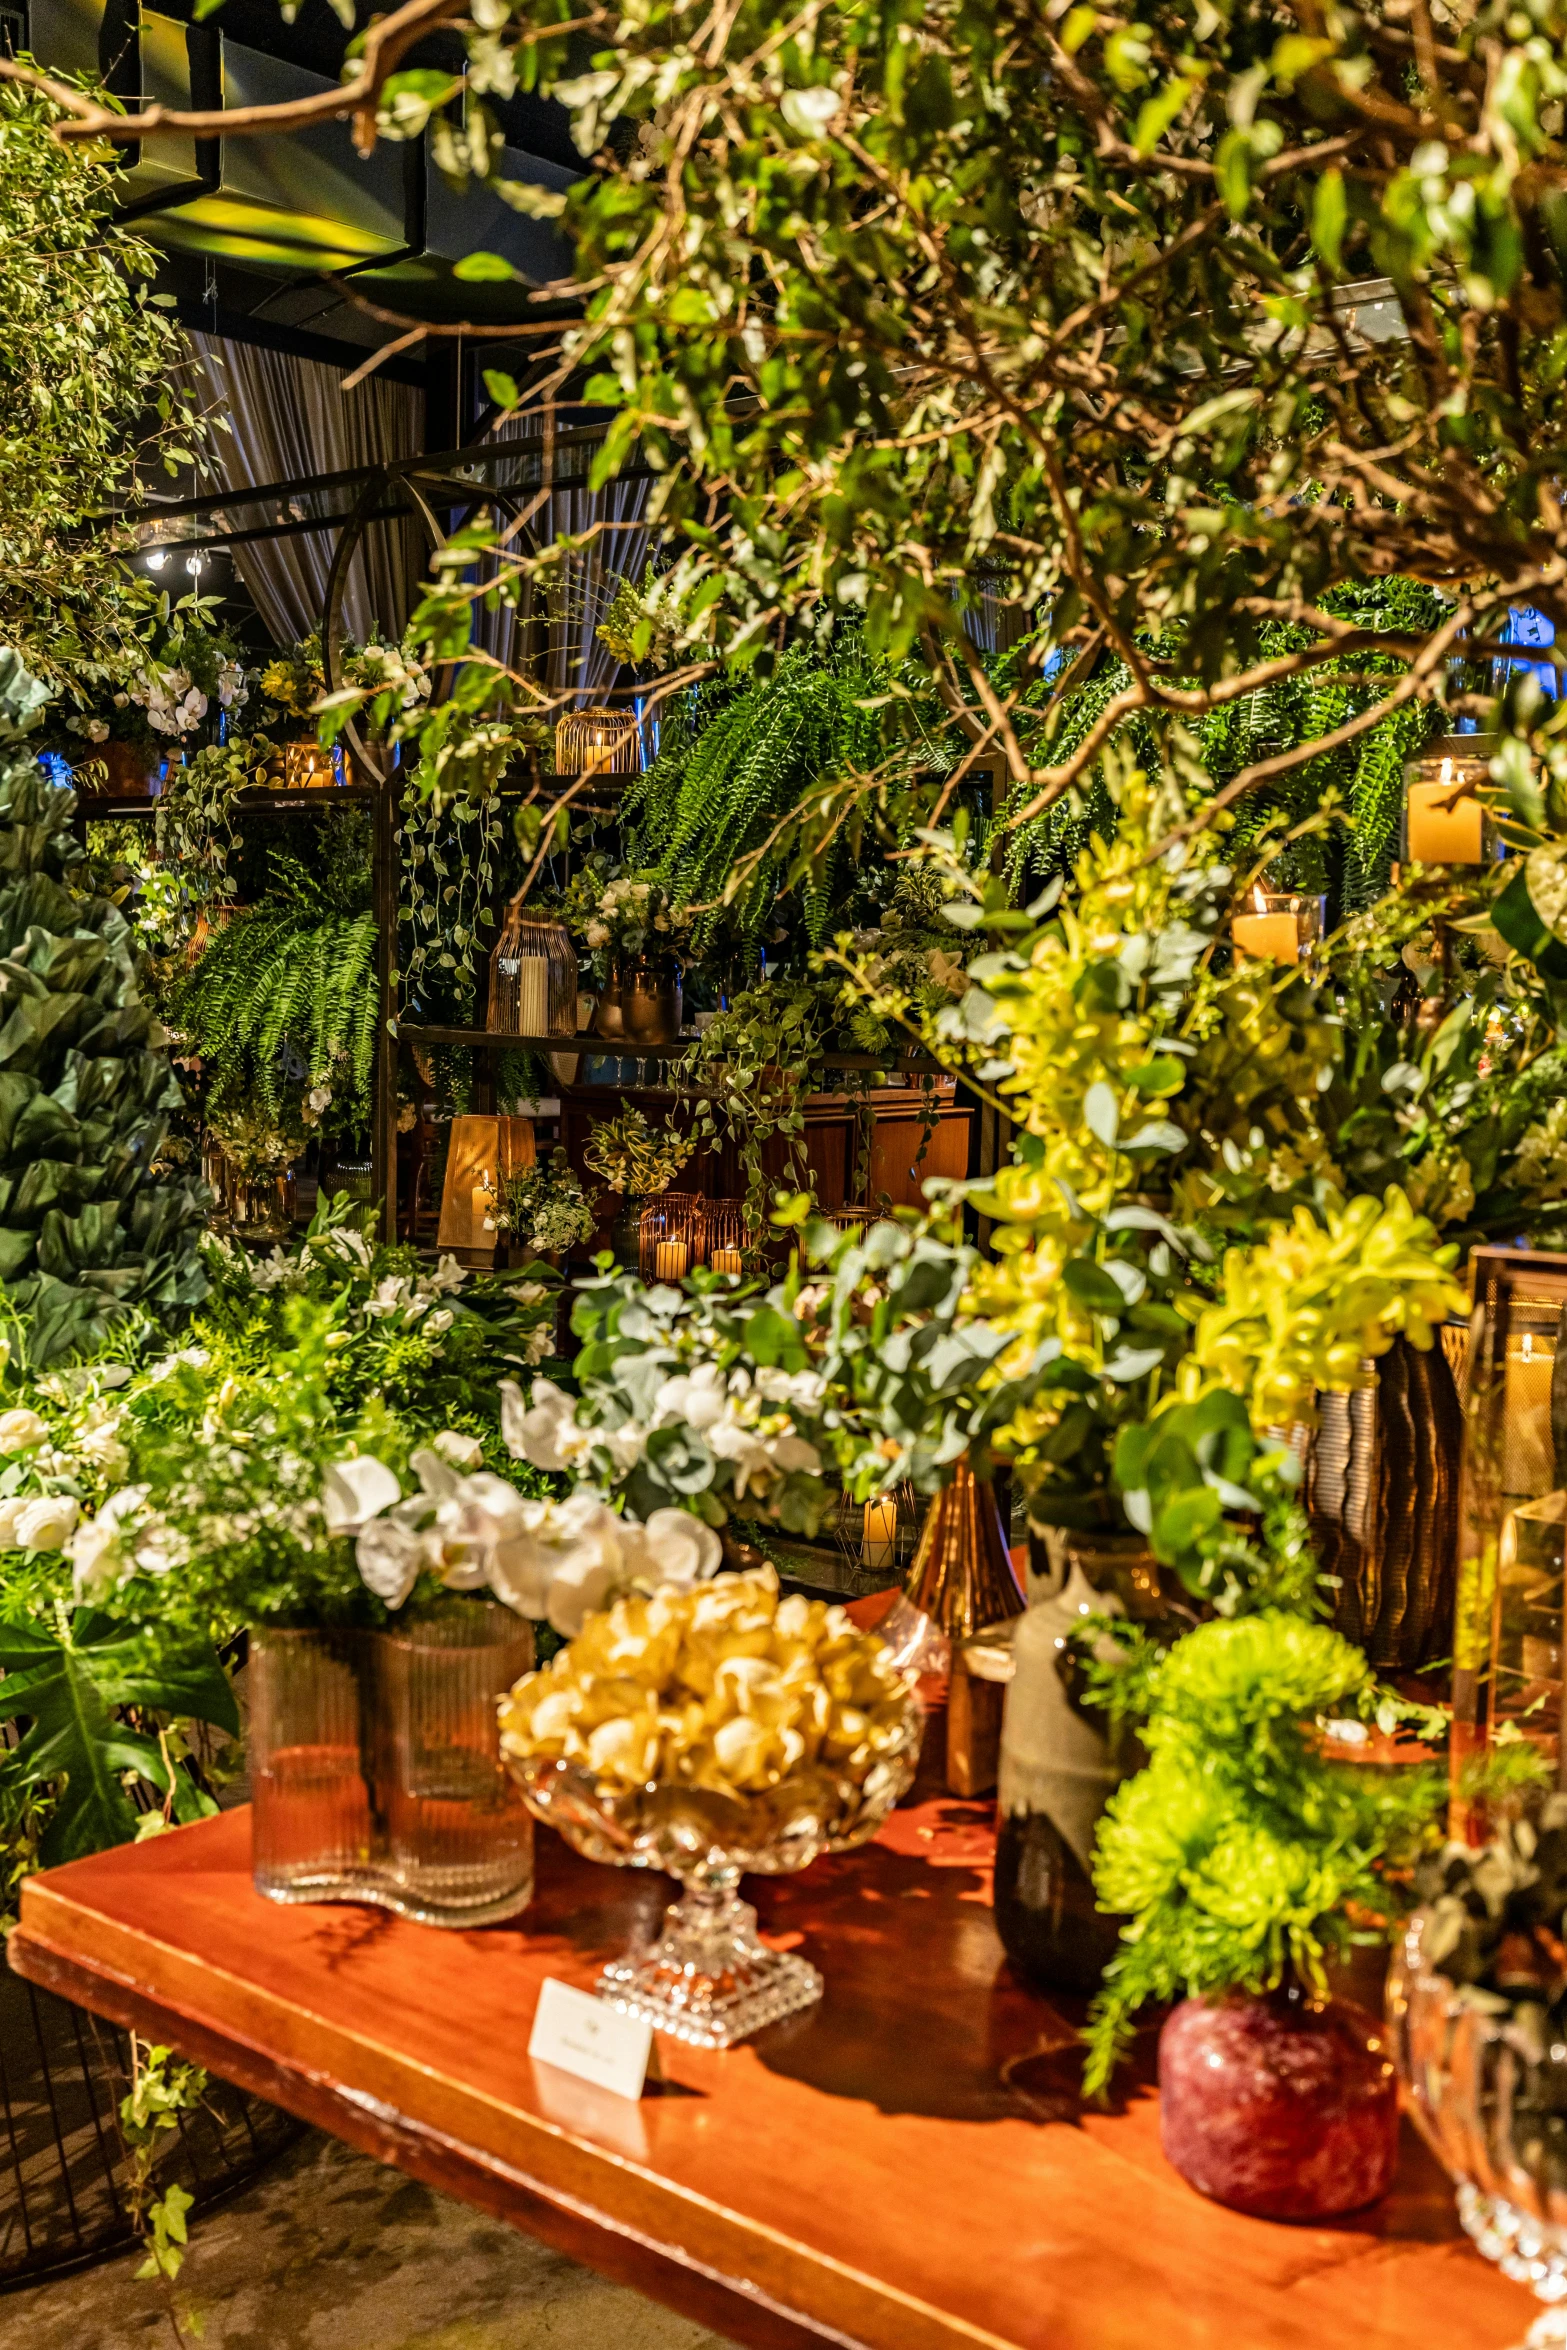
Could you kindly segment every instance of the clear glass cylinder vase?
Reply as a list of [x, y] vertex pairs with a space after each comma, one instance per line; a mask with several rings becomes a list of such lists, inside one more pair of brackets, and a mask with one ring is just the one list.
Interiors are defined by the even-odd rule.
[[500, 1758], [496, 1705], [500, 1695], [533, 1666], [533, 1637], [528, 1624], [492, 1601], [461, 1601], [390, 1631], [261, 1630], [251, 1637], [253, 1869], [258, 1891], [279, 1902], [366, 1901], [425, 1923], [449, 1927], [484, 1924], [518, 1913], [532, 1896], [533, 1823]]

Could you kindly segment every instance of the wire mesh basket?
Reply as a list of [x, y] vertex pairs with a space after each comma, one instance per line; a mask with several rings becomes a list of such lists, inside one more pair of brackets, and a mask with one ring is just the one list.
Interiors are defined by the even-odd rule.
[[[124, 2196], [124, 2164], [117, 2124], [119, 2103], [131, 2087], [128, 2043], [122, 2033], [8, 1970], [0, 1943], [0, 2291], [123, 2253], [136, 2242]], [[228, 2085], [213, 2080], [198, 2111], [180, 2115], [157, 2174], [160, 2188], [177, 2179], [194, 2198], [192, 2216], [245, 2186], [303, 2133], [306, 2125]]]

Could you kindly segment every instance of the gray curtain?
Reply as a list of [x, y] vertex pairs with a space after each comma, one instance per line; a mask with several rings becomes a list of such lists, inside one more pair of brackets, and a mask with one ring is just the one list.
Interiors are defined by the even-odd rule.
[[[581, 534], [598, 522], [605, 525], [587, 546], [565, 559], [544, 592], [528, 581], [513, 608], [475, 609], [475, 641], [510, 669], [526, 670], [549, 692], [558, 710], [568, 695], [577, 707], [590, 706], [615, 684], [619, 665], [595, 634], [623, 574], [640, 581], [648, 559], [651, 536], [643, 521], [651, 483], [641, 479], [611, 482], [599, 491], [555, 490], [533, 520], [527, 537], [540, 548], [563, 536]], [[576, 446], [568, 457], [573, 470], [586, 469], [590, 453]], [[490, 436], [502, 440], [519, 436], [520, 429]]]
[[[272, 481], [304, 479], [419, 453], [425, 444], [423, 391], [374, 375], [345, 395], [336, 369], [286, 352], [195, 331], [191, 337], [214, 403], [225, 408], [232, 430], [213, 429], [209, 438], [224, 488], [236, 492]], [[326, 530], [244, 542], [232, 548], [236, 568], [268, 630], [281, 647], [300, 640], [320, 625], [337, 533]], [[427, 557], [424, 534], [415, 521], [373, 522], [362, 534], [346, 584], [343, 622], [350, 637], [400, 636], [419, 594]], [[341, 491], [329, 499], [303, 494], [289, 501], [291, 513], [342, 512], [349, 501]], [[235, 521], [249, 527], [255, 515], [236, 513]]]

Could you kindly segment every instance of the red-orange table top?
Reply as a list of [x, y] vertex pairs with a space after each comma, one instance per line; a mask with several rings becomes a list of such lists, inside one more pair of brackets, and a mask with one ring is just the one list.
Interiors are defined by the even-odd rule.
[[536, 1900], [516, 1924], [442, 1933], [358, 1906], [273, 1907], [251, 1888], [248, 1811], [234, 1813], [50, 1872], [27, 1883], [9, 1958], [17, 1970], [541, 2238], [745, 2344], [1032, 2350], [1444, 2350], [1508, 2350], [1537, 2306], [1488, 2267], [1459, 2234], [1449, 2185], [1408, 2127], [1396, 2193], [1378, 2211], [1323, 2228], [1251, 2221], [1203, 2201], [1163, 2163], [1151, 2091], [1114, 2113], [1080, 2110], [1073, 2092], [1075, 2017], [1019, 1985], [1005, 1963], [989, 1909], [990, 1807], [934, 1794], [894, 1813], [873, 1845], [787, 1879], [747, 1881], [768, 1934], [805, 1949], [827, 1977], [822, 2004], [723, 2054], [659, 2042], [667, 2081], [637, 2105], [530, 2061], [526, 2044], [542, 1977], [590, 1986], [598, 1966], [660, 1915], [667, 1879], [585, 1863], [541, 1829]]

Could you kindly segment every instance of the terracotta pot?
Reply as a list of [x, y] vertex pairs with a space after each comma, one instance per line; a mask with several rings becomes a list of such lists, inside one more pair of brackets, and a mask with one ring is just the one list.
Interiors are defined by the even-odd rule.
[[1255, 2216], [1313, 2222], [1364, 2207], [1384, 2197], [1391, 2185], [1397, 2156], [1398, 2105], [1395, 2069], [1382, 2024], [1346, 2001], [1312, 2002], [1297, 1985], [1260, 1997], [1233, 1994], [1215, 2001], [1188, 2000], [1174, 2010], [1162, 2028], [1159, 2050], [1161, 2138], [1166, 2159], [1200, 2194]]

